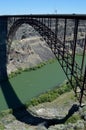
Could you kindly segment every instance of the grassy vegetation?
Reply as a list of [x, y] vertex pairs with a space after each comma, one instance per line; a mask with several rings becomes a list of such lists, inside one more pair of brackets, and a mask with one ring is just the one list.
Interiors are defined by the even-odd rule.
[[42, 94], [39, 96], [35, 98], [31, 99], [32, 100], [26, 103], [26, 107], [33, 105], [31, 106], [33, 106], [37, 105], [41, 103], [47, 102], [51, 102], [61, 95], [67, 92], [70, 92], [72, 88], [70, 85], [71, 84], [63, 84], [62, 86], [54, 88], [54, 89], [47, 92], [43, 94]]
[[80, 116], [79, 114], [75, 114], [71, 116], [65, 123], [66, 124], [71, 123], [75, 123], [82, 118]]
[[[0, 118], [1, 118], [9, 114], [12, 114], [13, 112], [13, 110], [11, 109], [6, 109], [8, 110], [1, 111], [0, 114]], [[0, 128], [0, 130], [1, 130], [1, 129]]]
[[51, 64], [56, 61], [56, 58], [52, 58], [54, 59], [49, 59], [48, 61], [42, 62], [35, 66], [30, 68], [24, 68], [26, 69], [20, 68], [18, 68], [18, 70], [14, 72], [11, 72], [11, 75], [10, 73], [8, 77], [11, 78], [18, 76], [17, 75], [22, 73], [23, 72], [33, 71], [43, 67], [44, 65]]
[[3, 124], [0, 122], [0, 130], [4, 130], [5, 129]]

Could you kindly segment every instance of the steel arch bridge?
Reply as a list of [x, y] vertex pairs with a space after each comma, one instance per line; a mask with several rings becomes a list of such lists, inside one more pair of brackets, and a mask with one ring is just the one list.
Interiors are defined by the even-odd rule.
[[[72, 86], [75, 93], [79, 100], [80, 104], [81, 105], [83, 97], [86, 96], [86, 15], [17, 15], [13, 16], [1, 16], [0, 19], [0, 62], [1, 60], [0, 67], [0, 80], [4, 79], [6, 76], [7, 75], [5, 71], [6, 71], [6, 59], [2, 59], [4, 58], [2, 57], [6, 55], [9, 53], [12, 40], [17, 30], [21, 25], [25, 23], [31, 25], [43, 38], [49, 46], [55, 55], [59, 62], [71, 85]], [[81, 59], [79, 63], [76, 59], [77, 54], [78, 55], [80, 55]]]

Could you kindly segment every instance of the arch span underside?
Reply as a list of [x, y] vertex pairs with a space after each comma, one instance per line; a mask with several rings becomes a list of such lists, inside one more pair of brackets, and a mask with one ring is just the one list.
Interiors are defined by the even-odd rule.
[[[62, 23], [63, 22], [61, 25], [62, 28], [58, 27], [60, 26], [59, 22], [60, 22], [60, 18], [42, 18], [38, 17], [40, 18], [22, 17], [24, 18], [20, 17], [22, 18], [17, 19], [17, 21], [15, 17], [15, 20], [13, 24], [10, 28], [8, 34], [8, 52], [9, 52], [12, 40], [15, 33], [20, 26], [25, 23], [31, 25], [43, 38], [49, 46], [51, 49], [53, 53], [54, 53], [60, 64], [68, 79], [68, 80], [72, 86], [75, 93], [78, 96], [80, 104], [81, 104], [83, 95], [85, 95], [86, 85], [86, 69], [85, 65], [86, 43], [86, 37], [83, 33], [84, 37], [80, 39], [78, 39], [79, 32], [80, 34], [79, 29], [81, 29], [81, 25], [85, 24], [82, 20], [75, 18], [74, 18], [70, 20], [74, 23], [73, 24], [70, 28], [72, 30], [68, 30], [70, 25], [69, 19], [65, 18], [61, 18]], [[76, 46], [82, 46], [82, 57], [81, 62], [79, 65], [76, 61], [76, 51], [78, 47]], [[66, 38], [68, 34], [68, 31], [70, 31], [73, 30], [72, 33], [73, 37], [72, 40], [67, 41]], [[61, 28], [63, 32], [61, 33], [60, 34]], [[61, 37], [57, 35], [61, 35], [62, 33], [62, 37]], [[81, 40], [81, 42], [78, 41]], [[52, 29], [53, 28], [55, 29]]]

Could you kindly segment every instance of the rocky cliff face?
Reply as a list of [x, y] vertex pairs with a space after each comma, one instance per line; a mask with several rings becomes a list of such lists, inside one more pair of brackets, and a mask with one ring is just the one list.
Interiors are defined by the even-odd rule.
[[16, 71], [19, 68], [27, 68], [32, 67], [40, 63], [41, 62], [46, 61], [50, 59], [54, 58], [54, 56], [50, 48], [49, 47], [38, 33], [30, 26], [26, 24], [23, 24], [17, 31], [12, 42], [9, 55], [8, 58], [7, 70], [8, 74], [12, 72], [12, 71]]
[[8, 73], [11, 73], [9, 72], [14, 71], [18, 69], [19, 68], [27, 68], [32, 67], [40, 63], [41, 62], [46, 61], [50, 59], [54, 58], [54, 56], [51, 51], [47, 44], [44, 41], [40, 40], [40, 37], [35, 37], [33, 38], [29, 38], [25, 39], [15, 42], [12, 43], [10, 51], [10, 56], [9, 54], [7, 69], [8, 67]]
[[[34, 30], [30, 25], [26, 24], [22, 24], [16, 32], [13, 39], [10, 50], [10, 55], [9, 53], [8, 59], [7, 70], [9, 74], [12, 71], [14, 71], [21, 67], [22, 68], [28, 68], [33, 66], [39, 63], [47, 60], [54, 57], [54, 56], [48, 46], [42, 38], [39, 33]], [[68, 26], [67, 24], [66, 38], [66, 42], [65, 46], [71, 51], [71, 49], [73, 45], [73, 40], [74, 34], [73, 36], [74, 30], [74, 22], [72, 20], [68, 20], [67, 22]], [[58, 38], [62, 41], [63, 41], [64, 33], [64, 22], [62, 19], [60, 22], [59, 20], [58, 33]], [[86, 24], [82, 23], [79, 23], [78, 31], [78, 35], [77, 38], [79, 39], [83, 39], [85, 34], [85, 30]], [[83, 51], [84, 41], [82, 40], [78, 40], [76, 47], [76, 53], [82, 53]], [[53, 29], [52, 30], [53, 32]]]

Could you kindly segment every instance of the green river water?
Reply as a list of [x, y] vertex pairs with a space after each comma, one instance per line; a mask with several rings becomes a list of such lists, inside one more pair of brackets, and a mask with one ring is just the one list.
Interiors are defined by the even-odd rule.
[[[10, 79], [9, 80], [10, 85], [11, 83], [11, 87], [17, 96], [17, 97], [23, 104], [30, 100], [34, 97], [37, 96], [42, 93], [47, 91], [51, 89], [53, 89], [53, 87], [59, 86], [59, 85], [63, 83], [63, 82], [66, 78], [66, 77], [61, 67], [58, 62], [59, 61], [56, 61], [50, 64], [49, 63], [41, 68], [34, 71], [24, 72], [23, 72], [15, 77]], [[0, 87], [0, 111], [4, 110], [8, 108], [4, 94], [1, 88], [3, 87]], [[77, 58], [78, 63], [79, 62], [79, 58]], [[8, 89], [6, 93], [8, 93], [9, 90]], [[8, 99], [11, 100], [12, 100], [12, 98]]]

